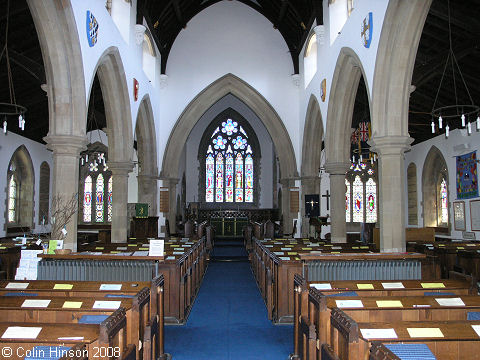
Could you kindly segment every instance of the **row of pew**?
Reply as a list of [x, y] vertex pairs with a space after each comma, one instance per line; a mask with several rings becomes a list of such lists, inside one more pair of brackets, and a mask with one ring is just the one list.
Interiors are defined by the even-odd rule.
[[0, 281], [0, 350], [2, 358], [21, 359], [125, 359], [168, 359], [170, 356], [164, 352], [164, 279], [162, 274], [148, 282], [115, 282], [71, 281], [65, 282], [36, 280], [20, 281]]
[[434, 281], [415, 280], [393, 281], [345, 281], [317, 282], [307, 281], [298, 274], [294, 281], [295, 316], [294, 329], [294, 353], [291, 358], [310, 360], [383, 359], [480, 359], [480, 300], [476, 287], [472, 281], [447, 279]]

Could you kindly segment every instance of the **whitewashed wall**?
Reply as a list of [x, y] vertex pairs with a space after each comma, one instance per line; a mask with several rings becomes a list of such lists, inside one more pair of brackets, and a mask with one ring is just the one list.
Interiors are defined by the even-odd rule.
[[[412, 163], [416, 164], [417, 176], [417, 198], [418, 220], [418, 227], [424, 227], [422, 200], [423, 202], [422, 181], [422, 173], [426, 157], [432, 146], [436, 146], [442, 154], [446, 162], [448, 170], [449, 212], [449, 217], [452, 231], [451, 234], [452, 238], [462, 239], [462, 231], [454, 231], [453, 216], [453, 201], [457, 201], [456, 186], [456, 156], [465, 154], [477, 150], [477, 160], [480, 155], [480, 132], [474, 131], [469, 135], [459, 130], [450, 131], [449, 139], [446, 139], [444, 133], [420, 144], [413, 146], [411, 150], [405, 154], [405, 175], [406, 177], [408, 165]], [[479, 197], [472, 199], [457, 199], [465, 202], [466, 231], [471, 231], [470, 210], [470, 200], [479, 200]], [[404, 194], [408, 203], [407, 181]], [[476, 240], [480, 239], [480, 231], [475, 231]], [[406, 209], [406, 219], [408, 219], [408, 209]], [[477, 177], [478, 175], [478, 167], [480, 164], [477, 164]]]
[[[45, 161], [50, 165], [50, 195], [51, 197], [52, 170], [53, 166], [52, 153], [46, 149], [45, 145], [39, 143], [28, 139], [15, 133], [9, 132], [5, 135], [2, 130], [0, 134], [0, 237], [5, 236], [5, 232], [4, 227], [6, 219], [7, 180], [8, 166], [12, 156], [19, 146], [24, 145], [28, 151], [32, 160], [34, 172], [34, 219], [35, 228], [31, 230], [35, 233], [49, 231], [49, 226], [42, 227], [39, 223], [38, 219], [39, 209], [39, 185], [40, 165]], [[29, 121], [34, 121], [31, 117]]]

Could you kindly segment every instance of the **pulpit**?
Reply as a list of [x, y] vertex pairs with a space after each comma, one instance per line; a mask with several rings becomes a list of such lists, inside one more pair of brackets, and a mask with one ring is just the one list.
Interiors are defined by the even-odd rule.
[[146, 238], [158, 238], [158, 216], [150, 216], [148, 217], [133, 217], [131, 221], [130, 233], [130, 237], [139, 239]]

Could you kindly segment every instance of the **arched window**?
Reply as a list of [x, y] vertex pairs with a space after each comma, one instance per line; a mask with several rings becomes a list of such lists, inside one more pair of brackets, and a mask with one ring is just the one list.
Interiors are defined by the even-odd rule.
[[317, 71], [317, 44], [316, 35], [314, 32], [310, 37], [307, 44], [305, 51], [304, 58], [304, 78], [305, 88], [308, 86]]
[[49, 224], [49, 196], [50, 174], [50, 168], [47, 162], [43, 162], [40, 167], [40, 172], [39, 195], [39, 224]]
[[235, 206], [244, 206], [257, 203], [257, 184], [259, 165], [259, 146], [255, 134], [248, 123], [236, 112], [230, 109], [218, 116], [210, 125], [205, 132], [199, 150], [199, 159], [202, 164], [200, 198], [206, 204], [231, 204]]
[[17, 214], [17, 182], [15, 178], [15, 174], [11, 174], [8, 189], [8, 222], [10, 223], [14, 223], [16, 222]]
[[108, 154], [106, 146], [98, 142], [88, 145], [88, 151], [81, 153], [79, 191], [84, 201], [80, 203], [79, 216], [79, 222], [83, 224], [105, 224], [111, 222], [112, 214], [112, 201], [113, 189], [111, 172], [106, 163], [108, 158]]
[[364, 162], [352, 164], [349, 171], [347, 172], [345, 181], [346, 189], [346, 222], [361, 223], [377, 223], [377, 193], [378, 193], [376, 177], [376, 166], [368, 161]]
[[35, 184], [33, 164], [29, 152], [23, 144], [14, 152], [8, 165], [7, 178], [6, 194], [5, 195], [7, 211], [5, 211], [5, 226], [7, 234], [22, 233], [30, 231], [34, 226], [34, 182]]
[[439, 149], [433, 146], [428, 153], [424, 164], [422, 176], [423, 196], [423, 215], [425, 227], [438, 227], [449, 228], [449, 223], [448, 176], [447, 166], [444, 158]]

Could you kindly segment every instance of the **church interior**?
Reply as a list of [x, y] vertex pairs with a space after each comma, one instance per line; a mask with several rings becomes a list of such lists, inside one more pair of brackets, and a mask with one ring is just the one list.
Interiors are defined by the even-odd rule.
[[480, 0], [0, 0], [0, 358], [25, 359], [128, 359], [231, 360], [480, 359], [480, 202], [476, 153], [480, 148]]

